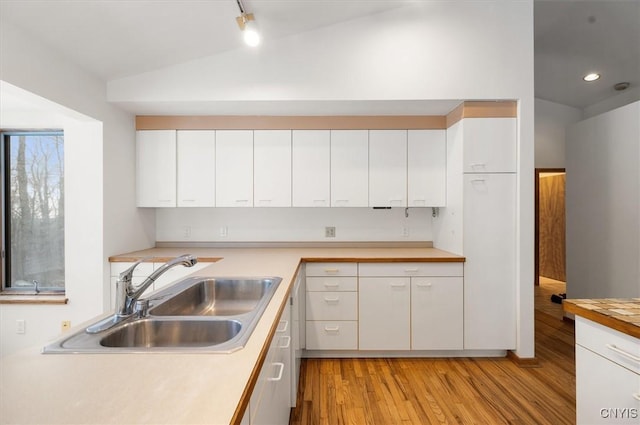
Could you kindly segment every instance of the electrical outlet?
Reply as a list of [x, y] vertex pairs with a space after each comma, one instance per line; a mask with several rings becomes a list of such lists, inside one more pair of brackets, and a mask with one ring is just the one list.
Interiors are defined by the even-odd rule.
[[61, 331], [63, 332], [68, 331], [71, 327], [71, 321], [69, 320], [65, 320], [61, 322]]
[[325, 227], [325, 237], [330, 238], [332, 238], [336, 236], [336, 228], [333, 226], [329, 226], [331, 227]]
[[182, 237], [186, 239], [190, 238], [191, 236], [191, 227], [189, 226], [183, 226], [182, 229]]
[[228, 235], [228, 227], [226, 226], [221, 226], [219, 230], [220, 237], [227, 237]]
[[403, 226], [402, 231], [402, 237], [409, 237], [409, 227], [407, 226]]
[[26, 327], [25, 320], [23, 319], [19, 319], [17, 320], [16, 321], [16, 333], [19, 334], [25, 334], [26, 332]]

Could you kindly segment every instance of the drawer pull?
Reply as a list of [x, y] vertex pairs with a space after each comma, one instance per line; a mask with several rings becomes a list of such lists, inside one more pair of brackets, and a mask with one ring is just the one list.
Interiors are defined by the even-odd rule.
[[635, 393], [631, 395], [634, 397], [632, 398], [634, 398], [639, 401], [640, 401], [640, 393]]
[[606, 347], [611, 350], [622, 356], [631, 360], [635, 362], [640, 363], [640, 357], [638, 357], [621, 349], [616, 346], [612, 344], [606, 344]]
[[325, 325], [324, 330], [327, 332], [339, 332], [339, 326], [332, 327], [326, 326]]
[[278, 348], [284, 349], [288, 349], [290, 347], [291, 337], [289, 336], [283, 336], [282, 338], [281, 336], [281, 341], [284, 340], [286, 340], [286, 342], [287, 343], [278, 345]]
[[404, 271], [408, 273], [414, 273], [419, 271], [419, 269], [417, 268], [405, 268]]
[[407, 285], [404, 283], [391, 283], [390, 286], [393, 287], [404, 287]]
[[328, 303], [339, 303], [339, 297], [333, 298], [324, 297], [324, 301]]
[[339, 283], [324, 283], [324, 286], [327, 288], [335, 288], [339, 287]]
[[286, 332], [288, 328], [288, 325], [289, 321], [287, 320], [281, 320], [278, 327], [276, 330], [276, 332], [281, 333]]
[[324, 269], [325, 273], [338, 273], [339, 271], [339, 269], [337, 268], [326, 268]]
[[416, 286], [421, 287], [431, 287], [432, 285], [432, 283], [417, 283]]
[[279, 369], [278, 373], [276, 377], [271, 377], [266, 379], [269, 381], [279, 381], [282, 379], [284, 368], [284, 363], [278, 362], [274, 363], [272, 363], [274, 367], [275, 366], [279, 368]]

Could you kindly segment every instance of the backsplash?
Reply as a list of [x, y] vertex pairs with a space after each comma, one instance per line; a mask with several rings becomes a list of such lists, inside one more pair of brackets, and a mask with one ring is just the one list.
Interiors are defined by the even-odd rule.
[[[432, 208], [410, 208], [406, 217], [404, 208], [381, 209], [363, 208], [156, 208], [156, 242], [341, 242], [398, 241], [403, 242], [432, 241]], [[335, 237], [325, 237], [325, 227], [335, 227]]]

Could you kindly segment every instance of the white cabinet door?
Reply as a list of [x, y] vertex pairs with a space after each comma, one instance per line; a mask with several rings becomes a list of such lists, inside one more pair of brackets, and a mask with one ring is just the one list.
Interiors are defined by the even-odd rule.
[[376, 207], [407, 207], [407, 130], [370, 130], [369, 135], [369, 206]]
[[216, 207], [253, 207], [253, 132], [244, 130], [226, 130], [224, 131], [216, 131]]
[[292, 133], [293, 141], [292, 179], [293, 207], [330, 207], [330, 130], [294, 130]]
[[331, 130], [331, 207], [368, 207], [368, 130]]
[[640, 411], [640, 375], [633, 372], [579, 345], [576, 345], [576, 411], [578, 424], [638, 424]]
[[441, 207], [446, 205], [446, 135], [445, 130], [408, 130], [408, 187], [408, 207]]
[[136, 132], [136, 149], [137, 207], [176, 207], [176, 130], [146, 130]]
[[360, 278], [359, 291], [359, 350], [410, 350], [410, 278], [402, 277], [383, 277], [381, 278]]
[[459, 350], [463, 348], [463, 277], [413, 277], [411, 281], [411, 349], [416, 350]]
[[517, 141], [516, 124], [516, 118], [468, 118], [463, 120], [464, 148], [464, 173], [516, 172], [516, 145]]
[[254, 135], [254, 207], [291, 207], [291, 130], [255, 130]]
[[464, 179], [464, 222], [463, 226], [465, 263], [464, 270], [464, 349], [514, 349], [516, 342], [515, 288], [516, 284], [515, 256], [516, 250], [515, 236], [516, 228], [516, 174], [465, 174]]
[[177, 131], [177, 207], [215, 207], [215, 131], [208, 130], [204, 131], [189, 131]]

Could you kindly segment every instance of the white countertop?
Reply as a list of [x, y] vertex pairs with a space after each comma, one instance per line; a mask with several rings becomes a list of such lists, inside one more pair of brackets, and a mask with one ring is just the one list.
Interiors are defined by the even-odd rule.
[[41, 347], [34, 347], [6, 357], [0, 361], [0, 424], [220, 424], [239, 423], [258, 372], [257, 367], [281, 308], [286, 301], [300, 260], [315, 261], [325, 260], [338, 261], [461, 261], [462, 257], [431, 248], [254, 248], [250, 249], [184, 248], [155, 248], [125, 255], [121, 258], [174, 256], [186, 253], [223, 259], [193, 274], [207, 276], [281, 276], [283, 280], [243, 349], [228, 354], [41, 354]]

